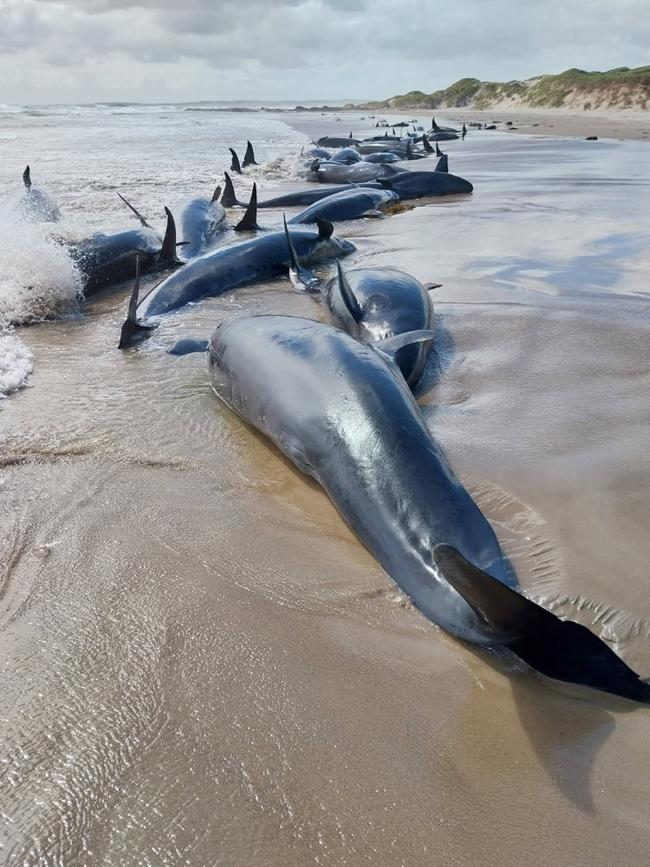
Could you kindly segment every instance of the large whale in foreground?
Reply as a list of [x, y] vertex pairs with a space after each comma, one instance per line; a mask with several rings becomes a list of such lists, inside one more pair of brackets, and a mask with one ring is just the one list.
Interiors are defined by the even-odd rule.
[[[122, 327], [119, 348], [127, 348], [152, 330], [158, 317], [207, 297], [215, 297], [235, 288], [287, 274], [291, 258], [285, 230], [261, 235], [251, 240], [221, 248], [196, 258], [155, 286], [140, 303], [136, 303], [138, 288], [137, 281], [131, 300], [128, 317]], [[350, 254], [356, 249], [352, 243], [333, 234], [333, 224], [324, 220], [317, 220], [317, 230], [305, 227], [292, 227], [290, 233], [292, 244], [303, 262], [309, 264]]]
[[219, 202], [222, 187], [218, 186], [215, 190], [211, 198], [203, 196], [194, 198], [187, 203], [181, 214], [181, 236], [184, 243], [182, 255], [185, 260], [190, 260], [204, 253], [213, 245], [219, 234], [227, 228], [225, 208]]
[[505, 646], [542, 674], [560, 680], [585, 685], [650, 704], [650, 688], [602, 641], [586, 628], [571, 621], [563, 621], [517, 592], [511, 574], [492, 528], [453, 472], [428, 430], [418, 407], [397, 367], [376, 349], [322, 323], [294, 317], [250, 315], [228, 319], [216, 329], [207, 348], [213, 389], [231, 409], [269, 438], [301, 470], [314, 478], [323, 488], [343, 518], [394, 581], [425, 616], [456, 637], [484, 646]]

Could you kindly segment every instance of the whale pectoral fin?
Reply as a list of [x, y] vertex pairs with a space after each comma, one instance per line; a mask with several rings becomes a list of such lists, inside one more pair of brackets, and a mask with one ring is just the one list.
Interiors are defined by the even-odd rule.
[[289, 254], [289, 272], [291, 283], [297, 290], [312, 293], [316, 293], [320, 291], [319, 280], [313, 273], [300, 265], [299, 260], [288, 229], [286, 215], [283, 215], [284, 227], [285, 235], [287, 242]]
[[171, 348], [167, 350], [167, 354], [177, 356], [181, 356], [194, 353], [203, 353], [207, 351], [209, 346], [209, 340], [189, 339], [184, 339], [176, 342]]
[[364, 312], [357, 299], [351, 287], [339, 260], [337, 260], [337, 274], [340, 294], [345, 306], [352, 317], [357, 323], [361, 322], [364, 316]]
[[147, 228], [151, 228], [150, 224], [146, 220], [132, 204], [123, 196], [118, 192], [116, 193], [120, 199], [134, 214], [140, 222], [143, 227]]
[[255, 231], [261, 229], [257, 223], [257, 188], [255, 182], [253, 186], [249, 203], [245, 213], [241, 220], [234, 226], [234, 231]]
[[506, 646], [532, 668], [551, 678], [590, 687], [650, 705], [650, 685], [642, 680], [605, 642], [585, 627], [573, 621], [563, 620], [467, 561], [459, 551], [451, 546], [442, 544], [434, 548], [433, 559], [442, 576], [462, 597], [485, 625], [487, 635], [492, 643]]
[[436, 336], [434, 330], [423, 329], [403, 333], [371, 343], [374, 348], [393, 360], [396, 352], [406, 346], [418, 343], [432, 342]]

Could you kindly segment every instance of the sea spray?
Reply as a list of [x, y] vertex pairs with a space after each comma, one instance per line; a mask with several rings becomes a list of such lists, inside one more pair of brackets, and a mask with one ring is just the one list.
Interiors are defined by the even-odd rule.
[[53, 231], [60, 231], [60, 227], [42, 223], [31, 223], [20, 218], [11, 202], [5, 202], [0, 207], [0, 232], [4, 241], [0, 250], [0, 320], [6, 324], [21, 325], [64, 316], [78, 315], [82, 283], [81, 276], [64, 244], [52, 235]]
[[24, 387], [28, 377], [32, 370], [32, 353], [10, 328], [3, 328], [0, 323], [0, 401], [8, 395]]

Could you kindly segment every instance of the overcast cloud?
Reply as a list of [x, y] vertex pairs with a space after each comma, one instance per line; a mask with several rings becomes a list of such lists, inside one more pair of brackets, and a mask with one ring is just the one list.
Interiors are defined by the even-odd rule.
[[218, 99], [332, 99], [381, 98], [414, 89], [432, 91], [465, 76], [502, 80], [560, 71], [571, 66], [592, 69], [649, 64], [650, 22], [647, 0], [587, 0], [574, 4], [561, 0], [307, 0], [35, 0], [0, 0], [0, 102], [155, 101]]

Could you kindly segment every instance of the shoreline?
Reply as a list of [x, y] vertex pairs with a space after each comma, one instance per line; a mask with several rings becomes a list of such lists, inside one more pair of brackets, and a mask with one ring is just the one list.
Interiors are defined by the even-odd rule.
[[[650, 111], [643, 112], [619, 111], [612, 110], [605, 112], [576, 112], [565, 109], [494, 108], [483, 110], [456, 108], [428, 110], [417, 108], [383, 112], [378, 109], [357, 108], [340, 110], [338, 114], [360, 114], [368, 116], [366, 112], [371, 111], [378, 117], [400, 120], [433, 115], [442, 123], [446, 119], [459, 122], [497, 123], [499, 129], [505, 130], [507, 121], [511, 121], [516, 128], [511, 130], [520, 134], [583, 138], [590, 136], [618, 140], [629, 140], [650, 141]], [[313, 112], [309, 112], [314, 117], [321, 117]]]

